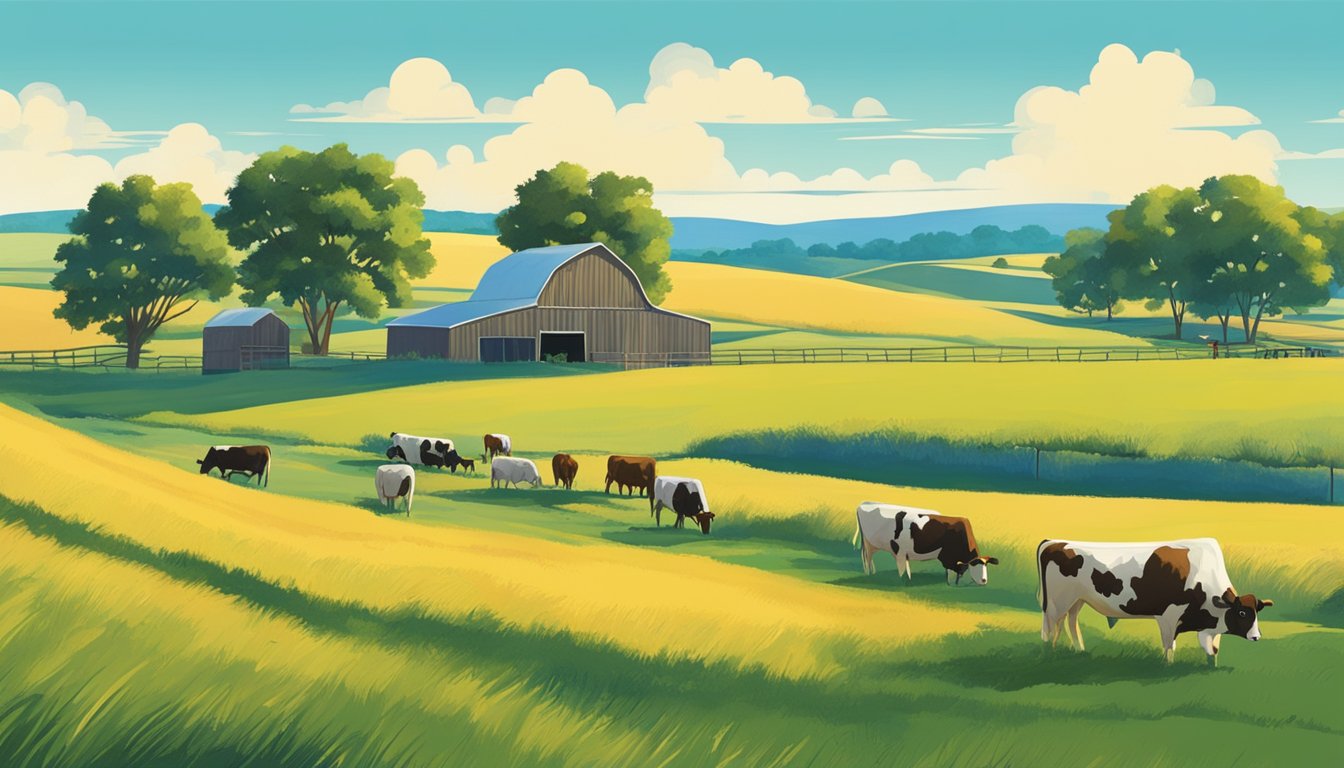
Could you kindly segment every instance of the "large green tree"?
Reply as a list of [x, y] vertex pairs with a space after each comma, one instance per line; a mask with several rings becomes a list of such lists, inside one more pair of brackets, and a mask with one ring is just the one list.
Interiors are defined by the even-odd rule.
[[1301, 226], [1301, 209], [1286, 197], [1281, 187], [1269, 185], [1252, 176], [1234, 175], [1208, 179], [1199, 189], [1200, 204], [1189, 236], [1197, 242], [1197, 247], [1216, 257], [1206, 261], [1214, 266], [1214, 273], [1206, 277], [1227, 290], [1241, 320], [1246, 342], [1255, 343], [1262, 318], [1279, 315], [1286, 309], [1300, 310], [1327, 302], [1333, 273], [1322, 238]]
[[378, 318], [384, 303], [390, 307], [404, 306], [411, 298], [410, 279], [426, 276], [435, 264], [427, 241], [422, 235], [424, 197], [413, 180], [395, 176], [393, 163], [379, 154], [355, 155], [342, 143], [316, 153], [285, 147], [262, 155], [242, 173], [227, 194], [229, 204], [216, 214], [216, 223], [227, 232], [230, 245], [250, 252], [238, 268], [243, 300], [254, 307], [275, 295], [302, 311], [313, 354], [324, 355], [328, 352], [332, 323], [339, 312], [352, 310], [362, 317]]
[[517, 203], [501, 213], [497, 220], [500, 244], [514, 251], [549, 245], [600, 242], [606, 245], [632, 268], [652, 302], [659, 304], [671, 289], [671, 283], [662, 266], [670, 256], [671, 223], [652, 203], [653, 188], [647, 179], [604, 172], [590, 178], [586, 168], [572, 163], [563, 162], [550, 169], [538, 171], [533, 177], [516, 188]]
[[1175, 339], [1182, 339], [1184, 319], [1199, 279], [1195, 265], [1196, 243], [1187, 230], [1198, 227], [1188, 219], [1202, 203], [1195, 189], [1160, 185], [1136, 196], [1129, 205], [1108, 215], [1110, 227], [1107, 233], [1105, 259], [1117, 266], [1124, 275], [1123, 296], [1128, 299], [1145, 299], [1150, 310], [1165, 306], [1172, 318]]
[[118, 185], [104, 183], [93, 192], [86, 209], [79, 212], [68, 226], [75, 237], [59, 246], [54, 259], [63, 265], [50, 284], [66, 296], [54, 314], [78, 330], [99, 322], [101, 330], [127, 346], [126, 367], [138, 369], [143, 348], [163, 324], [192, 309], [200, 297], [221, 298], [231, 292], [235, 280], [226, 238], [214, 225], [188, 183], [156, 184], [149, 176], [135, 175]]
[[1105, 258], [1106, 245], [1104, 232], [1093, 228], [1080, 228], [1066, 233], [1064, 253], [1046, 258], [1042, 268], [1051, 277], [1057, 300], [1065, 309], [1087, 312], [1090, 317], [1094, 311], [1106, 311], [1108, 321], [1118, 311], [1124, 274]]

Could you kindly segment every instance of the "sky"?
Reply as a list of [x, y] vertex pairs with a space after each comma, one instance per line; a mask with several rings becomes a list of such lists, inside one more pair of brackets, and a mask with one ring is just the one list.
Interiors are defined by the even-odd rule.
[[259, 154], [286, 144], [314, 150], [342, 141], [358, 152], [382, 152], [419, 184], [431, 209], [493, 211], [509, 205], [515, 185], [560, 160], [649, 178], [664, 212], [777, 222], [884, 215], [1024, 202], [1123, 202], [1156, 183], [1190, 185], [1222, 173], [1249, 173], [1282, 185], [1298, 203], [1344, 207], [1344, 56], [1338, 51], [1344, 4], [1337, 2], [606, 2], [181, 2], [21, 3], [0, 1], [0, 213], [81, 207], [96, 184], [146, 172], [160, 181], [190, 181], [205, 202], [221, 202], [233, 177]]

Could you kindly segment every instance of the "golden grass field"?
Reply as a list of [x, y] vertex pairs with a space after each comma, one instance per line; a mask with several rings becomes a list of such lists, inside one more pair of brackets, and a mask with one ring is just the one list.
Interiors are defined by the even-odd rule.
[[0, 350], [46, 350], [100, 344], [116, 343], [93, 327], [78, 331], [73, 330], [65, 321], [56, 319], [51, 312], [60, 304], [60, 295], [52, 291], [0, 285]]

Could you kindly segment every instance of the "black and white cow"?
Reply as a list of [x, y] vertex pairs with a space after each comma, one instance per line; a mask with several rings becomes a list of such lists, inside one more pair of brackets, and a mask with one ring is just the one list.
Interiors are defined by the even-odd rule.
[[394, 509], [396, 499], [401, 498], [405, 500], [405, 511], [409, 517], [413, 503], [415, 480], [415, 472], [413, 468], [404, 464], [387, 464], [378, 467], [375, 474], [375, 486], [379, 501], [390, 509]]
[[873, 502], [862, 502], [856, 510], [857, 528], [852, 544], [861, 548], [861, 564], [865, 574], [875, 574], [874, 552], [887, 550], [894, 556], [898, 572], [911, 581], [910, 561], [938, 560], [950, 582], [954, 573], [956, 585], [967, 575], [974, 584], [985, 585], [988, 580], [988, 566], [998, 564], [998, 559], [980, 554], [970, 521], [966, 518], [946, 516], [931, 510]]
[[452, 439], [423, 437], [394, 432], [390, 434], [392, 444], [385, 453], [390, 461], [399, 459], [408, 463], [439, 468], [447, 467], [446, 458], [447, 454], [455, 450]]
[[1274, 603], [1251, 594], [1238, 595], [1227, 574], [1223, 553], [1217, 541], [1209, 538], [1153, 543], [1109, 543], [1044, 540], [1036, 552], [1040, 590], [1038, 597], [1043, 613], [1042, 640], [1053, 645], [1066, 618], [1073, 646], [1079, 651], [1084, 648], [1077, 617], [1085, 604], [1108, 618], [1111, 626], [1119, 619], [1150, 618], [1158, 622], [1166, 662], [1172, 662], [1178, 634], [1194, 632], [1210, 663], [1216, 665], [1221, 635], [1230, 633], [1253, 641], [1261, 639], [1257, 613]]
[[653, 491], [650, 497], [653, 502], [652, 512], [657, 525], [661, 526], [661, 510], [667, 507], [677, 514], [673, 528], [683, 528], [686, 517], [695, 519], [704, 534], [708, 534], [715, 515], [710, 509], [701, 481], [693, 478], [666, 476], [657, 476], [654, 481]]
[[200, 474], [208, 474], [218, 468], [223, 479], [230, 479], [233, 474], [245, 474], [250, 479], [256, 479], [259, 485], [268, 486], [271, 461], [270, 447], [263, 445], [249, 446], [214, 446], [209, 448], [204, 459], [196, 460], [200, 467]]

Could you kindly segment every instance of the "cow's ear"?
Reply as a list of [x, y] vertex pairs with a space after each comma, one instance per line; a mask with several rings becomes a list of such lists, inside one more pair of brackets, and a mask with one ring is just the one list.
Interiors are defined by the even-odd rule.
[[1257, 600], [1257, 606], [1256, 608], [1257, 612], [1262, 610], [1265, 608], [1273, 606], [1274, 603], [1273, 600]]
[[1214, 607], [1218, 609], [1225, 609], [1230, 607], [1230, 603], [1218, 596], [1214, 596], [1211, 602]]
[[1000, 560], [996, 557], [986, 557], [985, 561], [987, 565], [998, 565]]
[[1229, 586], [1222, 595], [1222, 600], [1229, 605], [1237, 601], [1237, 595], [1233, 587]]

